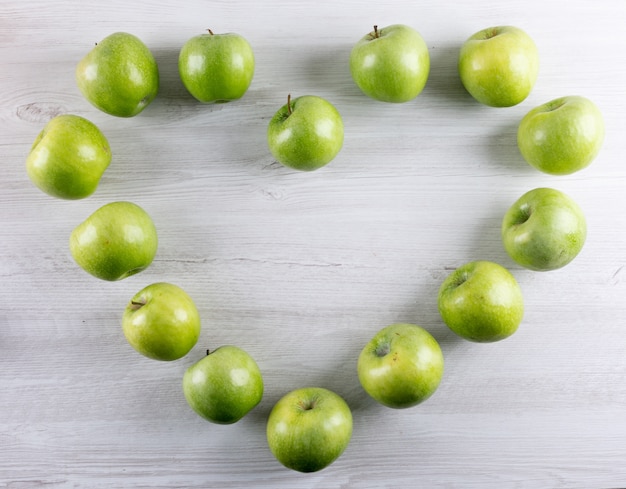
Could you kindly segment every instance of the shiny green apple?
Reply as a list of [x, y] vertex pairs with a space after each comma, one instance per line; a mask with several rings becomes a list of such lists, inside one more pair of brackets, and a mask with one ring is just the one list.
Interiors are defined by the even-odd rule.
[[190, 407], [199, 415], [209, 421], [219, 424], [231, 424], [237, 422], [258, 405], [262, 398], [264, 389], [262, 374], [255, 360], [246, 351], [236, 346], [226, 345], [218, 348], [205, 356], [187, 369], [183, 378], [183, 389], [185, 397]]
[[315, 472], [323, 469], [332, 463], [342, 454], [349, 444], [352, 435], [353, 421], [351, 411], [346, 402], [337, 394], [325, 388], [307, 387], [292, 391], [281, 398], [273, 407], [268, 418], [266, 430], [269, 448], [278, 461], [288, 468], [300, 472]]
[[532, 38], [523, 30], [513, 26], [497, 26], [484, 29], [470, 36], [461, 47], [458, 62], [458, 70], [463, 86], [476, 100], [486, 105], [496, 107], [508, 107], [516, 105], [525, 100], [532, 90], [537, 79], [539, 68], [539, 57], [537, 48]]
[[361, 91], [370, 97], [377, 100], [394, 103], [403, 103], [411, 100], [421, 93], [426, 84], [430, 70], [430, 58], [427, 45], [421, 35], [410, 26], [399, 24], [395, 24], [379, 29], [375, 25], [373, 31], [361, 38], [352, 49], [349, 61], [352, 78]]
[[525, 115], [518, 126], [517, 139], [519, 150], [526, 161], [532, 166], [545, 173], [556, 175], [567, 175], [585, 168], [596, 158], [604, 141], [605, 129], [603, 117], [597, 106], [590, 99], [580, 96], [565, 96], [550, 101], [534, 108]]
[[93, 276], [108, 281], [120, 280], [135, 274], [147, 268], [152, 262], [156, 253], [158, 244], [156, 228], [150, 216], [139, 206], [131, 202], [120, 201], [106, 204], [95, 211], [72, 231], [69, 242], [71, 254], [78, 265]]
[[538, 271], [548, 271], [561, 268], [571, 262], [581, 251], [586, 240], [587, 230], [586, 219], [580, 206], [568, 195], [558, 190], [550, 188], [537, 188], [523, 194], [507, 211], [502, 221], [501, 232], [504, 248], [512, 259], [524, 267]]
[[516, 332], [523, 318], [524, 310], [522, 291], [515, 277], [504, 267], [496, 263], [488, 261], [473, 261], [459, 267], [447, 276], [440, 287], [438, 295], [438, 309], [445, 324], [458, 335], [468, 340], [478, 342], [493, 342], [503, 340]]
[[193, 300], [183, 289], [176, 285], [164, 282], [156, 282], [145, 287], [134, 295], [125, 308], [122, 319], [123, 332], [129, 344], [139, 353], [149, 358], [164, 361], [172, 361], [184, 357], [197, 342], [201, 328], [201, 323], [199, 313]]
[[286, 104], [279, 109], [268, 123], [267, 140], [270, 151], [276, 160], [288, 167], [304, 171], [312, 171], [323, 167], [335, 158], [343, 146], [344, 134], [343, 120], [335, 107], [329, 101], [317, 96], [307, 95], [293, 99], [289, 96]]
[[214, 102], [226, 102], [239, 99], [246, 93], [252, 81], [255, 68], [255, 60], [252, 48], [246, 39], [237, 33], [214, 34], [210, 29], [208, 33], [195, 36], [188, 40], [180, 50], [178, 62], [179, 75], [183, 84], [190, 94], [198, 100], [205, 103]]
[[357, 366], [359, 381], [366, 392], [373, 398], [385, 406], [393, 408], [407, 408], [417, 405], [432, 396], [438, 387], [442, 378], [444, 369], [444, 360], [442, 351], [436, 339], [422, 327], [412, 324], [396, 323], [379, 330], [364, 347], [359, 356]]
[[85, 98], [97, 108], [111, 115], [122, 117], [132, 117], [143, 111], [155, 98], [159, 89], [159, 72], [156, 60], [146, 45], [134, 35], [124, 32], [116, 32], [103, 39], [77, 64], [75, 76], [78, 87]]
[[54, 117], [47, 123], [34, 142], [26, 160], [27, 173], [32, 182], [40, 189], [49, 195], [64, 199], [81, 199], [90, 195], [96, 190], [103, 174], [110, 164], [112, 156], [108, 141], [97, 126], [90, 121], [77, 115], [66, 114]]

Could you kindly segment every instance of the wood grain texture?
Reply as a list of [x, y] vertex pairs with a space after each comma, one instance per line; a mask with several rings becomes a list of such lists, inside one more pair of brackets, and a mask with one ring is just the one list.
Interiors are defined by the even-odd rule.
[[[626, 486], [626, 229], [624, 88], [626, 84], [626, 8], [621, 0], [598, 2], [483, 1], [477, 2], [267, 1], [29, 1], [5, 0], [0, 6], [0, 146], [3, 162], [0, 184], [0, 488], [392, 488], [605, 488]], [[265, 420], [274, 402], [289, 389], [313, 384], [333, 389], [349, 401], [355, 420], [353, 440], [341, 459], [323, 472], [305, 475], [286, 470], [273, 459], [265, 440]], [[398, 320], [425, 326], [440, 341], [446, 360], [445, 376], [437, 393], [423, 405], [402, 412], [383, 408], [367, 397], [358, 384], [355, 365], [359, 351], [376, 330]], [[459, 339], [441, 323], [435, 303], [438, 287], [450, 270], [472, 259], [490, 259], [509, 267], [522, 285], [526, 304], [525, 320], [516, 335], [499, 344], [479, 345]], [[498, 233], [505, 209], [524, 192], [538, 186], [553, 186], [571, 194], [586, 211], [590, 235], [581, 255], [565, 269], [543, 274], [520, 269], [504, 254]], [[577, 175], [556, 178], [540, 174], [524, 163], [516, 147], [516, 127], [521, 117], [535, 105], [569, 93], [594, 99], [605, 116], [608, 137], [595, 163]], [[61, 113], [77, 113], [97, 123], [109, 139], [115, 157], [94, 196], [70, 203], [45, 196], [28, 181], [23, 162], [36, 135], [50, 118]], [[540, 76], [532, 95], [519, 106], [501, 110], [479, 106], [463, 91], [455, 71], [459, 45], [476, 30], [500, 23], [521, 26], [536, 40], [541, 56]], [[96, 41], [115, 31], [132, 31], [152, 49], [161, 69], [162, 87], [158, 98], [141, 115], [126, 121], [99, 112], [82, 98], [74, 82], [74, 66]], [[70, 231], [97, 207], [114, 200], [134, 200], [151, 214], [159, 230], [160, 248], [151, 268], [117, 284], [90, 278], [73, 263], [67, 244]], [[364, 97], [352, 82], [346, 61], [352, 45], [373, 26], [403, 22], [417, 28], [428, 42], [433, 67], [425, 90], [415, 101], [401, 105], [380, 104]], [[200, 342], [186, 358], [166, 364], [139, 357], [124, 340], [119, 322], [125, 304], [138, 289], [154, 281], [169, 281], [184, 287], [196, 301], [204, 321]], [[236, 426], [217, 426], [200, 419], [185, 403], [181, 386], [183, 371], [209, 348], [234, 343], [253, 354], [265, 376], [266, 390], [262, 403]], [[317, 94], [334, 102], [345, 120], [345, 146], [335, 161], [320, 171], [304, 174], [285, 169], [273, 160], [264, 141], [267, 122], [289, 94]], [[255, 50], [257, 67], [251, 89], [239, 102], [200, 106], [185, 91], [177, 75], [177, 54], [185, 40], [207, 28], [244, 34]]]

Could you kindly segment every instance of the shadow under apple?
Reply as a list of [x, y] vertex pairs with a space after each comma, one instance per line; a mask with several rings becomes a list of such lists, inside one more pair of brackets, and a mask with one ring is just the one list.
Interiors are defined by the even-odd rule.
[[488, 160], [492, 165], [502, 169], [504, 171], [516, 173], [523, 175], [530, 175], [537, 174], [537, 171], [528, 164], [523, 158], [518, 148], [517, 141], [517, 134], [518, 126], [522, 116], [517, 111], [513, 114], [510, 109], [492, 109], [497, 111], [502, 110], [509, 110], [510, 116], [507, 120], [501, 121], [493, 127], [493, 131], [488, 134], [486, 138], [485, 144]]
[[192, 108], [201, 104], [187, 91], [181, 80], [178, 69], [178, 60], [180, 49], [166, 48], [158, 48], [151, 50], [159, 68], [159, 93], [152, 103], [157, 106], [161, 105], [166, 107], [167, 111], [187, 109]]
[[423, 94], [429, 96], [446, 99], [456, 106], [476, 103], [469, 93], [465, 89], [458, 74], [458, 70], [457, 65], [459, 52], [461, 47], [460, 43], [451, 45], [435, 46], [429, 48], [430, 60], [430, 73]]

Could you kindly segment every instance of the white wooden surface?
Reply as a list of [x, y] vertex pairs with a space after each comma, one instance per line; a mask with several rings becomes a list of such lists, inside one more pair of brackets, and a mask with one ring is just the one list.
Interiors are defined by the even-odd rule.
[[[625, 164], [626, 6], [621, 0], [592, 2], [506, 1], [239, 1], [3, 1], [0, 5], [0, 145], [3, 165], [0, 185], [0, 488], [384, 488], [595, 488], [626, 487], [626, 168]], [[288, 390], [305, 385], [321, 385], [342, 394], [354, 411], [354, 436], [348, 449], [334, 465], [316, 474], [302, 475], [283, 468], [272, 457], [264, 437], [265, 419], [274, 402]], [[402, 412], [383, 408], [365, 396], [358, 383], [355, 366], [360, 347], [380, 328], [398, 320], [425, 326], [441, 343], [447, 362], [441, 389], [423, 405]], [[438, 316], [435, 293], [449, 270], [473, 259], [490, 259], [511, 268], [526, 294], [526, 317], [517, 334], [502, 343], [484, 345], [465, 342], [449, 332]], [[538, 186], [554, 186], [572, 195], [586, 211], [590, 234], [582, 254], [565, 269], [544, 274], [522, 270], [505, 255], [499, 237], [500, 220], [508, 206], [524, 192]], [[515, 136], [518, 120], [533, 106], [568, 93], [586, 95], [601, 106], [608, 132], [601, 154], [589, 168], [570, 177], [549, 177], [528, 167], [517, 151]], [[78, 113], [99, 125], [110, 141], [115, 157], [95, 195], [80, 202], [59, 201], [43, 194], [28, 181], [23, 164], [34, 137], [53, 115]], [[98, 282], [74, 265], [66, 243], [73, 227], [96, 208], [112, 200], [133, 200], [152, 214], [160, 234], [160, 249], [150, 270], [118, 283]], [[517, 107], [496, 110], [478, 105], [462, 89], [455, 70], [459, 45], [476, 30], [500, 23], [521, 26], [535, 39], [541, 54], [540, 76], [531, 97]], [[137, 34], [153, 51], [161, 68], [162, 90], [155, 102], [139, 116], [125, 121], [100, 113], [82, 98], [74, 82], [74, 65], [98, 40], [119, 29]], [[351, 81], [347, 60], [352, 45], [374, 25], [398, 23], [408, 23], [421, 32], [429, 45], [433, 68], [426, 89], [413, 103], [389, 106], [365, 98]], [[200, 342], [188, 356], [174, 363], [160, 363], [138, 356], [123, 339], [119, 318], [127, 301], [139, 288], [156, 281], [169, 281], [184, 287], [197, 302], [204, 322]], [[264, 400], [247, 418], [232, 426], [214, 426], [192, 413], [181, 392], [182, 373], [207, 350], [228, 342], [246, 348], [257, 360], [267, 381]], [[264, 141], [267, 122], [289, 93], [324, 95], [340, 109], [346, 126], [345, 146], [336, 160], [316, 173], [297, 173], [274, 163]], [[187, 95], [177, 75], [177, 54], [184, 40], [208, 28], [244, 34], [256, 51], [257, 68], [251, 88], [242, 100], [227, 105], [201, 106]]]

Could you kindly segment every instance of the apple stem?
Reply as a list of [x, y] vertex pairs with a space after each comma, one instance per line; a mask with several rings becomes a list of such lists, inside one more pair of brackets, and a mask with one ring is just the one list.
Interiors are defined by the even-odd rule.
[[210, 35], [214, 35], [213, 31], [211, 29], [207, 29], [207, 30]]
[[133, 310], [137, 310], [146, 305], [146, 302], [144, 301], [139, 301], [131, 300], [130, 307]]
[[291, 94], [288, 94], [287, 102], [288, 114], [289, 115], [293, 114], [292, 113], [291, 100]]
[[300, 407], [303, 411], [307, 411], [311, 410], [315, 407], [316, 401], [316, 399], [310, 399], [312, 400], [301, 401], [300, 403]]
[[210, 349], [208, 349], [207, 348], [206, 353], [207, 356], [211, 354]]
[[376, 25], [374, 25], [374, 37], [375, 39], [380, 37], [378, 30], [378, 26]]

